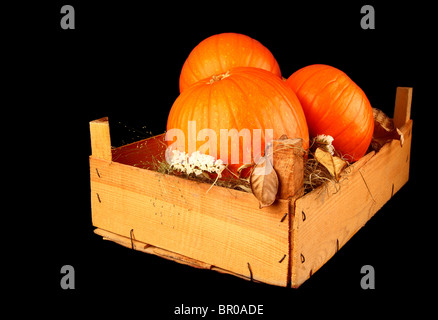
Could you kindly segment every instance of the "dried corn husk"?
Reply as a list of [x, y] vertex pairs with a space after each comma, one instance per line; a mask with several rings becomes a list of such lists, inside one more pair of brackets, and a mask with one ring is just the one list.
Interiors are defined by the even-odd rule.
[[373, 108], [374, 126], [374, 131], [372, 139], [371, 144], [372, 149], [376, 151], [380, 150], [381, 147], [388, 142], [395, 139], [400, 141], [401, 146], [403, 145], [404, 139], [403, 133], [397, 128], [394, 125], [393, 119], [389, 118], [384, 112], [376, 108]]

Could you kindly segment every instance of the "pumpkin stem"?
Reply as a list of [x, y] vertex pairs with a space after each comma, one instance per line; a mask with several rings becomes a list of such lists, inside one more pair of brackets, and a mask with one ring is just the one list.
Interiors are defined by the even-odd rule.
[[216, 75], [213, 75], [211, 79], [209, 80], [208, 84], [213, 84], [213, 83], [221, 80], [230, 76], [230, 72], [228, 71], [225, 73], [220, 74]]

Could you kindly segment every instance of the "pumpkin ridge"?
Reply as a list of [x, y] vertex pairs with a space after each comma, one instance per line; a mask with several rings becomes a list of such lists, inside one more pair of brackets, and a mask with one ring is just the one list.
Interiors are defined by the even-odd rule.
[[187, 60], [186, 70], [188, 70], [192, 76], [191, 78], [194, 79], [196, 78], [196, 75], [191, 65], [192, 64], [191, 59], [187, 59], [186, 62]]
[[[208, 107], [207, 110], [207, 119], [208, 127], [211, 127], [212, 119], [212, 110], [213, 108]], [[210, 87], [210, 90], [207, 103], [208, 106], [211, 106], [212, 102], [212, 90]], [[218, 160], [218, 157], [217, 158]]]
[[[228, 80], [231, 81], [235, 84], [235, 85], [241, 92], [243, 97], [245, 97], [245, 104], [247, 108], [251, 108], [251, 106], [249, 98], [247, 96], [247, 91], [243, 89], [241, 85], [234, 79], [236, 78], [232, 78]], [[259, 117], [255, 116], [252, 120], [257, 121], [257, 128], [262, 128], [262, 125], [260, 121]], [[261, 135], [261, 139], [265, 140], [265, 134], [264, 130], [262, 130]], [[250, 77], [243, 77], [247, 79]]]
[[[333, 98], [334, 101], [336, 101], [341, 97], [345, 90], [351, 86], [352, 85], [352, 81], [347, 81], [347, 84], [343, 86], [342, 90], [339, 91], [336, 97], [337, 98]], [[340, 76], [338, 74], [335, 79], [335, 81], [339, 81], [338, 80]], [[347, 105], [349, 105], [351, 101], [351, 98], [349, 102]], [[345, 81], [345, 78], [344, 79]]]
[[[292, 89], [288, 88], [285, 84], [280, 90], [271, 83], [270, 83], [272, 87], [274, 87], [284, 100], [287, 101], [288, 105], [294, 107], [290, 107], [289, 109], [292, 113], [294, 117], [294, 118], [299, 119], [303, 116], [305, 120], [305, 117], [304, 110], [302, 110], [303, 115], [299, 115], [299, 113], [296, 109], [295, 103], [289, 99], [288, 94], [283, 90], [290, 90], [295, 96], [295, 94]], [[286, 129], [290, 124], [284, 122], [285, 120], [282, 116], [281, 121], [282, 119], [283, 128]], [[304, 128], [301, 126], [302, 124], [301, 122], [297, 122], [297, 126], [299, 126], [300, 132], [304, 132]], [[299, 101], [298, 96], [297, 98], [298, 102], [301, 109], [302, 109], [301, 103]], [[295, 137], [287, 137], [290, 138], [297, 138]], [[286, 132], [281, 133], [285, 135]]]
[[[223, 37], [223, 35], [219, 35], [221, 36], [216, 37], [215, 46], [215, 53], [219, 58], [222, 54], [222, 53], [220, 49], [220, 43]], [[227, 68], [224, 68], [222, 61], [222, 59], [218, 58], [217, 60], [219, 61], [220, 69], [223, 70], [227, 71]], [[222, 72], [218, 73], [221, 74], [221, 73]]]
[[[372, 126], [368, 126], [368, 128], [366, 133], [367, 134], [363, 136], [367, 138], [365, 139], [364, 139], [359, 143], [353, 146], [353, 147], [350, 153], [351, 153], [351, 155], [349, 154], [352, 158], [356, 160], [365, 154], [371, 141], [372, 135], [369, 134], [370, 128], [375, 128]], [[363, 148], [366, 148], [364, 152], [363, 149]], [[358, 150], [362, 152], [357, 152]]]
[[[229, 98], [229, 94], [227, 94], [227, 91], [230, 89], [227, 89], [223, 86], [221, 86], [222, 93], [221, 96], [224, 97], [225, 97], [226, 101], [225, 105], [226, 105], [228, 109], [230, 114], [233, 121], [233, 128], [237, 129], [238, 131], [241, 129], [237, 122], [236, 112], [235, 114], [234, 109], [235, 102], [233, 101]], [[229, 77], [227, 77], [228, 81], [226, 82], [231, 83], [236, 83], [232, 80], [234, 79], [229, 79]], [[227, 129], [225, 128], [219, 128], [222, 129]]]
[[[254, 87], [256, 87], [259, 94], [261, 93], [269, 102], [270, 100], [270, 104], [275, 106], [275, 105], [269, 95], [266, 91], [264, 86], [261, 86], [259, 82], [258, 82], [249, 75], [247, 74], [241, 74], [246, 80], [252, 83]], [[269, 118], [269, 128], [268, 127], [265, 122], [264, 129], [268, 128], [268, 129], [274, 127], [269, 116], [265, 118]], [[257, 68], [252, 68], [254, 69], [250, 71], [253, 72], [255, 71], [257, 74], [259, 73]], [[264, 130], [262, 130], [262, 137], [264, 140]], [[263, 113], [266, 113], [266, 108], [263, 108]], [[267, 82], [270, 80], [265, 78], [264, 80]]]
[[[366, 145], [367, 149], [372, 139], [373, 134], [374, 130], [374, 119], [373, 115], [369, 113], [365, 116], [366, 118], [366, 122], [365, 124], [367, 128], [366, 135], [363, 136], [367, 138], [362, 141], [362, 145], [364, 143], [366, 143]], [[366, 103], [366, 102], [368, 99], [365, 94], [364, 94], [362, 98], [362, 104]], [[361, 144], [357, 146], [357, 149], [360, 145], [361, 147]]]
[[187, 95], [185, 96], [179, 95], [181, 96], [178, 96], [175, 103], [173, 103], [177, 105], [176, 106], [174, 109], [173, 105], [169, 113], [170, 122], [168, 119], [168, 121], [167, 130], [174, 129], [171, 127], [168, 125], [174, 123], [175, 120], [173, 119], [178, 119], [182, 116], [180, 114], [183, 108], [181, 108], [188, 96]]
[[367, 143], [366, 144], [367, 149], [371, 142], [373, 136], [374, 128], [374, 119], [372, 115], [369, 115], [368, 118], [369, 120], [367, 121], [371, 124], [368, 125], [368, 129], [366, 133], [368, 134], [365, 136], [369, 138], [365, 141], [365, 140], [363, 141]]
[[[354, 121], [349, 121], [348, 125], [344, 126], [340, 132], [334, 133], [334, 138], [338, 137], [344, 134], [349, 128], [352, 124], [356, 124], [355, 123]], [[347, 108], [346, 106], [343, 111], [338, 115], [337, 116], [341, 118], [344, 113], [348, 111], [348, 107], [356, 93], [356, 91], [354, 91], [350, 100], [348, 104], [346, 104]], [[332, 127], [334, 123], [332, 123], [325, 129], [328, 129]]]
[[[334, 144], [336, 144], [336, 137], [341, 138], [343, 138], [343, 135], [347, 132], [348, 132], [352, 125], [356, 125], [356, 127], [361, 128], [367, 128], [367, 131], [365, 131], [366, 135], [363, 136], [367, 138], [368, 138], [370, 127], [365, 124], [359, 127], [355, 121], [352, 121], [336, 135]], [[348, 140], [350, 141], [342, 146], [347, 149], [351, 145], [353, 146], [349, 154], [352, 158], [357, 158], [357, 153], [356, 155], [354, 151], [355, 151], [362, 148], [362, 145], [366, 139], [364, 139], [359, 142], [361, 143], [357, 143], [353, 140]], [[351, 137], [351, 134], [348, 134], [347, 137]], [[362, 100], [361, 104], [363, 104], [363, 97]], [[370, 140], [369, 142], [368, 140], [368, 146], [369, 144]]]
[[[338, 116], [336, 117], [342, 118], [342, 114], [343, 116], [348, 110], [350, 104], [356, 94], [356, 91], [353, 91], [353, 93], [350, 98], [348, 102], [349, 103], [344, 104], [344, 109], [336, 115]], [[320, 118], [318, 122], [315, 122], [315, 126], [317, 126], [322, 122], [326, 121], [326, 117], [330, 115], [327, 111], [324, 116], [325, 117]], [[330, 123], [329, 125], [324, 128], [321, 127], [321, 131], [327, 130], [325, 131], [330, 132], [330, 128], [332, 128], [334, 123]], [[337, 136], [344, 132], [346, 128], [343, 128], [342, 130], [337, 133], [336, 133], [332, 131], [332, 135], [336, 135]], [[342, 92], [344, 92], [348, 86], [349, 87], [351, 84], [350, 82], [348, 85], [343, 88]], [[341, 95], [340, 93], [337, 98], [332, 100], [337, 101]], [[321, 132], [317, 134], [326, 134], [323, 132]]]
[[[303, 124], [305, 122], [305, 115], [300, 102], [294, 91], [285, 84], [281, 82], [282, 80], [275, 78], [265, 77], [264, 80], [269, 84], [270, 90], [275, 90], [276, 93], [280, 95], [282, 99], [286, 102], [288, 110], [291, 114], [294, 119], [302, 119], [304, 122], [296, 121], [297, 131], [307, 134], [307, 137], [303, 137], [303, 140], [305, 140], [304, 145], [306, 145], [306, 139], [308, 139], [308, 131], [307, 124], [304, 129]], [[263, 92], [263, 94], [269, 102], [269, 104], [279, 112], [281, 108], [278, 108], [276, 103], [271, 96], [271, 95], [266, 92], [266, 87], [262, 85], [251, 77], [246, 73], [244, 75], [246, 79], [253, 83], [255, 87], [259, 89], [259, 92]], [[279, 138], [282, 134], [286, 134], [291, 124], [284, 122], [286, 121], [284, 117], [281, 117], [282, 131], [285, 131], [280, 133], [276, 129], [277, 133], [277, 137], [274, 136], [274, 139]], [[296, 98], [296, 103], [290, 100], [286, 91], [289, 90]], [[265, 70], [261, 71], [261, 69], [254, 68], [253, 72], [259, 74], [265, 72]], [[295, 108], [297, 103], [301, 109], [301, 113]], [[265, 110], [268, 114], [270, 112], [269, 108], [265, 108]], [[275, 127], [277, 126], [271, 123], [271, 127]], [[264, 131], [262, 134], [264, 140]], [[280, 83], [280, 87], [276, 85]], [[264, 128], [267, 128], [266, 124]], [[296, 138], [294, 137], [288, 137], [291, 138]]]
[[[194, 84], [195, 83], [199, 81], [195, 79], [199, 78], [198, 77], [194, 71], [193, 65], [194, 57], [200, 58], [199, 57], [199, 52], [195, 51], [191, 51], [187, 59], [185, 60], [180, 76], [180, 80], [182, 76], [184, 76], [183, 81], [187, 87], [187, 88], [190, 87], [190, 83]], [[188, 82], [187, 76], [184, 71], [188, 70], [192, 76], [190, 78]], [[181, 91], [181, 80], [180, 82], [180, 93]]]
[[[243, 109], [252, 111], [250, 102], [247, 96], [247, 90], [242, 88], [238, 81], [239, 77], [243, 78], [241, 74], [237, 74], [233, 73], [233, 77], [227, 77], [225, 84], [232, 84], [232, 87], [220, 86], [221, 92], [220, 96], [226, 100], [224, 104], [227, 108], [230, 116], [233, 122], [232, 128], [219, 128], [222, 129], [236, 129], [239, 133], [242, 129], [246, 129], [250, 130], [251, 138], [252, 141], [253, 128], [249, 128], [243, 127], [240, 121], [241, 115], [239, 111]], [[229, 93], [232, 91], [240, 91], [240, 95], [245, 98], [244, 102], [239, 101], [237, 102], [230, 98]], [[239, 162], [241, 161], [241, 157], [243, 157], [242, 151], [243, 150], [239, 149]], [[239, 148], [242, 148], [244, 145], [240, 146], [240, 136], [239, 139]], [[264, 139], [264, 135], [262, 133], [262, 139]], [[227, 143], [229, 143], [229, 139], [227, 139]], [[254, 118], [258, 118], [253, 116], [252, 121]], [[231, 157], [230, 153], [228, 156]], [[221, 133], [216, 133], [219, 135]], [[261, 125], [258, 119], [257, 120]], [[245, 117], [245, 121], [247, 120]]]
[[[315, 75], [319, 73], [322, 70], [320, 69], [318, 69], [310, 75], [305, 79], [304, 80], [304, 81], [296, 88], [295, 93], [299, 94], [298, 93], [301, 89], [304, 84], [308, 81]], [[328, 68], [321, 69], [323, 70], [329, 69], [331, 67], [327, 66], [326, 67]], [[300, 76], [299, 72], [297, 75]]]
[[251, 41], [250, 48], [250, 54], [247, 58], [247, 64], [250, 65], [251, 65], [252, 60], [254, 55], [254, 41]]
[[[198, 90], [196, 98], [195, 97], [188, 112], [183, 113], [183, 119], [185, 115], [186, 116], [187, 116], [184, 122], [181, 122], [186, 125], [188, 129], [188, 122], [190, 121], [194, 121], [195, 118], [196, 120], [195, 113], [201, 108], [205, 108], [205, 106], [201, 105], [199, 105], [200, 98], [203, 94], [204, 96], [204, 91], [202, 87], [200, 87], [200, 90]], [[199, 129], [198, 124], [196, 122], [197, 128], [198, 131]], [[186, 141], [188, 141], [189, 137], [186, 137]], [[189, 94], [185, 97], [189, 98]], [[183, 108], [181, 108], [181, 111], [183, 111]], [[193, 96], [190, 98], [193, 99]], [[197, 136], [197, 131], [196, 134]]]
[[[318, 94], [316, 94], [313, 96], [311, 101], [305, 103], [311, 106], [318, 97], [320, 97], [321, 94], [328, 85], [337, 81], [338, 76], [337, 75], [335, 79], [331, 80], [322, 87], [318, 92]], [[323, 117], [319, 118], [317, 122], [313, 122], [313, 126], [317, 126], [315, 125], [319, 123], [324, 119], [325, 119], [328, 114], [328, 112], [325, 112]], [[319, 72], [315, 72], [315, 74], [313, 75], [315, 75]], [[306, 80], [308, 80], [312, 77], [310, 77]], [[318, 134], [320, 133], [315, 133], [315, 135]]]

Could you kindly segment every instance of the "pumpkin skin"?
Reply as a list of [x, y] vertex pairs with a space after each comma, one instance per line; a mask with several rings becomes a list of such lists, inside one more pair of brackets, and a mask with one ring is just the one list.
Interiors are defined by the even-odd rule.
[[367, 97], [360, 87], [355, 83], [342, 71], [327, 65], [310, 65], [299, 70], [292, 74], [286, 82], [298, 96], [306, 116], [310, 135], [314, 137], [319, 134], [331, 135], [334, 139], [333, 145], [340, 154], [350, 162], [358, 161], [366, 152], [372, 139], [374, 125], [372, 107]]
[[[228, 139], [228, 160], [220, 156], [220, 130], [225, 129], [229, 130], [233, 128], [240, 132], [243, 128], [249, 129], [251, 136], [251, 161], [247, 163], [254, 161], [254, 155], [259, 154], [263, 156], [265, 144], [265, 129], [273, 129], [273, 139], [277, 139], [284, 134], [289, 138], [303, 138], [303, 148], [308, 149], [309, 141], [308, 130], [305, 116], [300, 103], [294, 92], [277, 76], [268, 71], [257, 68], [245, 67], [238, 67], [230, 69], [226, 74], [202, 80], [194, 84], [181, 93], [174, 103], [168, 116], [167, 131], [176, 128], [183, 131], [185, 138], [185, 152], [188, 153], [188, 121], [196, 121], [196, 133], [203, 129], [210, 128], [216, 133], [217, 139], [216, 158], [221, 158], [224, 162], [229, 164], [227, 168], [234, 173], [244, 163], [243, 152], [243, 138], [239, 136], [239, 164], [232, 163], [232, 152], [231, 139]], [[260, 153], [254, 153], [254, 129], [261, 129]], [[196, 141], [196, 150], [206, 142], [202, 141]], [[214, 155], [208, 149], [201, 153]], [[169, 146], [176, 140], [168, 141]]]
[[180, 93], [192, 84], [200, 80], [216, 75], [224, 73], [234, 67], [254, 67], [264, 69], [270, 71], [281, 78], [281, 73], [280, 68], [276, 60], [270, 51], [258, 41], [242, 34], [234, 33], [224, 33], [211, 36], [202, 41], [191, 51], [182, 68], [179, 81]]

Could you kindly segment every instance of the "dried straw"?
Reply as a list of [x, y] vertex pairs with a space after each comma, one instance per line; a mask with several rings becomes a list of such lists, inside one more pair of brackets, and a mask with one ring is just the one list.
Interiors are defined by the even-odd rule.
[[[172, 175], [191, 180], [210, 184], [212, 188], [215, 185], [226, 188], [239, 190], [251, 193], [251, 186], [248, 178], [243, 178], [226, 168], [224, 169], [230, 174], [224, 175], [218, 180], [217, 175], [206, 173], [199, 175], [183, 173], [174, 169], [168, 164], [166, 160], [161, 160], [153, 156], [151, 161], [140, 161], [142, 162], [134, 165], [136, 166], [146, 168], [159, 172], [159, 173]], [[307, 151], [301, 148], [297, 153], [304, 155], [304, 192], [305, 194], [323, 185], [333, 184], [337, 191], [339, 188], [339, 183], [330, 173], [326, 168], [315, 159], [314, 154], [316, 147], [321, 147], [321, 143], [315, 143], [313, 140], [310, 147]], [[295, 146], [285, 146], [284, 148], [298, 148]], [[280, 148], [275, 151], [281, 151], [283, 148]]]

